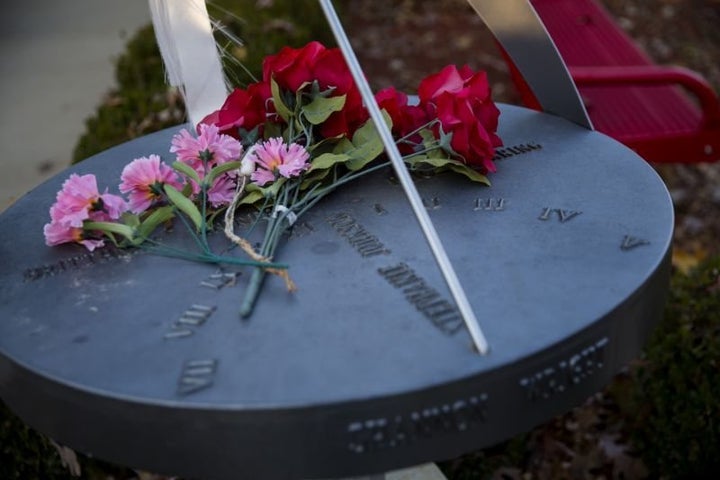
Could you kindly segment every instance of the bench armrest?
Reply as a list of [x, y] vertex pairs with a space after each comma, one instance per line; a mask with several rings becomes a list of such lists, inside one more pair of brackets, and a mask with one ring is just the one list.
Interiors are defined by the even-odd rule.
[[571, 74], [578, 87], [597, 85], [653, 85], [678, 85], [683, 87], [697, 98], [703, 113], [703, 123], [705, 127], [720, 127], [720, 100], [708, 82], [701, 76], [695, 72], [686, 68], [673, 66], [639, 65], [641, 66], [611, 66], [569, 67]]

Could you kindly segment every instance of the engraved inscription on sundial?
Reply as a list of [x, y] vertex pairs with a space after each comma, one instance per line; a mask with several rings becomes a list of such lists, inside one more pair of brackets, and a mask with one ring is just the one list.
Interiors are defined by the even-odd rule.
[[369, 232], [351, 215], [345, 212], [339, 212], [327, 218], [328, 223], [332, 226], [339, 235], [343, 237], [360, 253], [362, 257], [368, 257], [391, 253], [376, 236]]
[[139, 252], [139, 250], [121, 250], [110, 247], [106, 248], [84, 253], [61, 259], [53, 263], [30, 268], [23, 271], [23, 280], [25, 283], [35, 281], [70, 271], [103, 263], [115, 261], [128, 260], [130, 256]]
[[622, 242], [621, 246], [621, 250], [626, 251], [634, 249], [641, 246], [649, 245], [650, 243], [649, 241], [641, 238], [629, 235], [625, 235]]
[[567, 209], [544, 207], [538, 219], [543, 221], [547, 221], [553, 218], [557, 218], [561, 223], [565, 223], [573, 219], [582, 213], [581, 211]]
[[204, 324], [216, 309], [216, 307], [199, 304], [193, 304], [173, 323], [171, 330], [164, 335], [164, 339], [176, 339], [188, 337], [194, 334], [196, 328]]
[[184, 396], [203, 390], [212, 386], [218, 365], [217, 359], [195, 359], [184, 362], [178, 382], [177, 393]]
[[519, 384], [526, 392], [527, 398], [532, 401], [547, 400], [556, 395], [565, 392], [571, 387], [580, 383], [591, 376], [599, 372], [605, 365], [605, 353], [609, 340], [606, 336], [555, 364], [546, 367], [520, 379]]
[[378, 273], [394, 287], [401, 290], [407, 300], [419, 311], [431, 321], [433, 325], [446, 334], [453, 334], [462, 329], [464, 322], [460, 313], [454, 305], [446, 299], [436, 290], [427, 284], [425, 280], [414, 272], [405, 262], [378, 269]]
[[431, 438], [440, 434], [470, 431], [483, 425], [487, 419], [487, 405], [489, 396], [485, 392], [464, 398], [458, 398], [446, 402], [392, 415], [355, 421], [348, 424], [347, 431], [349, 438], [347, 447], [350, 452], [357, 454], [365, 454], [410, 445], [424, 438]]
[[491, 197], [486, 199], [480, 198], [476, 198], [474, 203], [473, 210], [476, 211], [501, 211], [505, 210], [505, 206], [506, 202], [505, 198], [495, 198]]
[[542, 145], [534, 142], [526, 142], [528, 143], [523, 143], [504, 147], [496, 148], [494, 158], [493, 156], [493, 161], [497, 161], [509, 158], [518, 155], [529, 153], [537, 150], [541, 150], [543, 147]]

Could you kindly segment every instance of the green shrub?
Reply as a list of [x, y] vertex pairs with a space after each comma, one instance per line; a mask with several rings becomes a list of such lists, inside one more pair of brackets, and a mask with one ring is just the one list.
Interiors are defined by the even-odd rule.
[[48, 440], [29, 428], [10, 412], [4, 404], [0, 401], [0, 477], [4, 480], [67, 480], [72, 478], [68, 471], [63, 467], [59, 456]]
[[688, 276], [678, 273], [674, 276], [671, 294], [664, 321], [655, 333], [646, 351], [646, 360], [638, 371], [635, 401], [638, 411], [634, 427], [634, 442], [647, 465], [660, 476], [686, 479], [716, 478], [720, 469], [720, 256], [708, 261]]
[[[185, 114], [182, 100], [175, 90], [168, 87], [165, 81], [162, 61], [152, 28], [148, 26], [136, 32], [116, 64], [117, 88], [110, 91], [95, 114], [86, 121], [86, 130], [76, 145], [72, 162], [77, 162], [120, 143], [185, 121]], [[261, 76], [261, 62], [266, 55], [275, 53], [284, 45], [299, 47], [312, 40], [317, 40], [329, 45], [333, 44], [331, 32], [316, 0], [276, 0], [261, 2], [257, 0], [215, 0], [208, 6], [211, 17], [219, 21], [224, 30], [243, 42], [242, 47], [227, 42], [227, 36], [217, 32], [216, 39], [226, 52], [223, 58], [228, 76], [234, 84], [244, 85]]]

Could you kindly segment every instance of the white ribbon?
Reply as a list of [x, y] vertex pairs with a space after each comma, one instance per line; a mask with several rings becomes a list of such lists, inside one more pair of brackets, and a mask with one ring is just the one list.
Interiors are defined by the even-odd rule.
[[171, 85], [179, 87], [184, 97], [189, 119], [196, 126], [206, 115], [220, 108], [224, 102], [228, 92], [223, 73], [217, 46], [212, 35], [212, 27], [204, 0], [148, 0], [156, 37], [164, 61], [168, 81]]

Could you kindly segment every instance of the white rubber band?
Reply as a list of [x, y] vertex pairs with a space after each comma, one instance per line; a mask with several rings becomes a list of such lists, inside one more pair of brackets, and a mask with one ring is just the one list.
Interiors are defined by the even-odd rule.
[[285, 217], [291, 227], [297, 220], [297, 215], [285, 206], [283, 205], [276, 205], [271, 216], [272, 218], [276, 218], [278, 213], [286, 213]]

